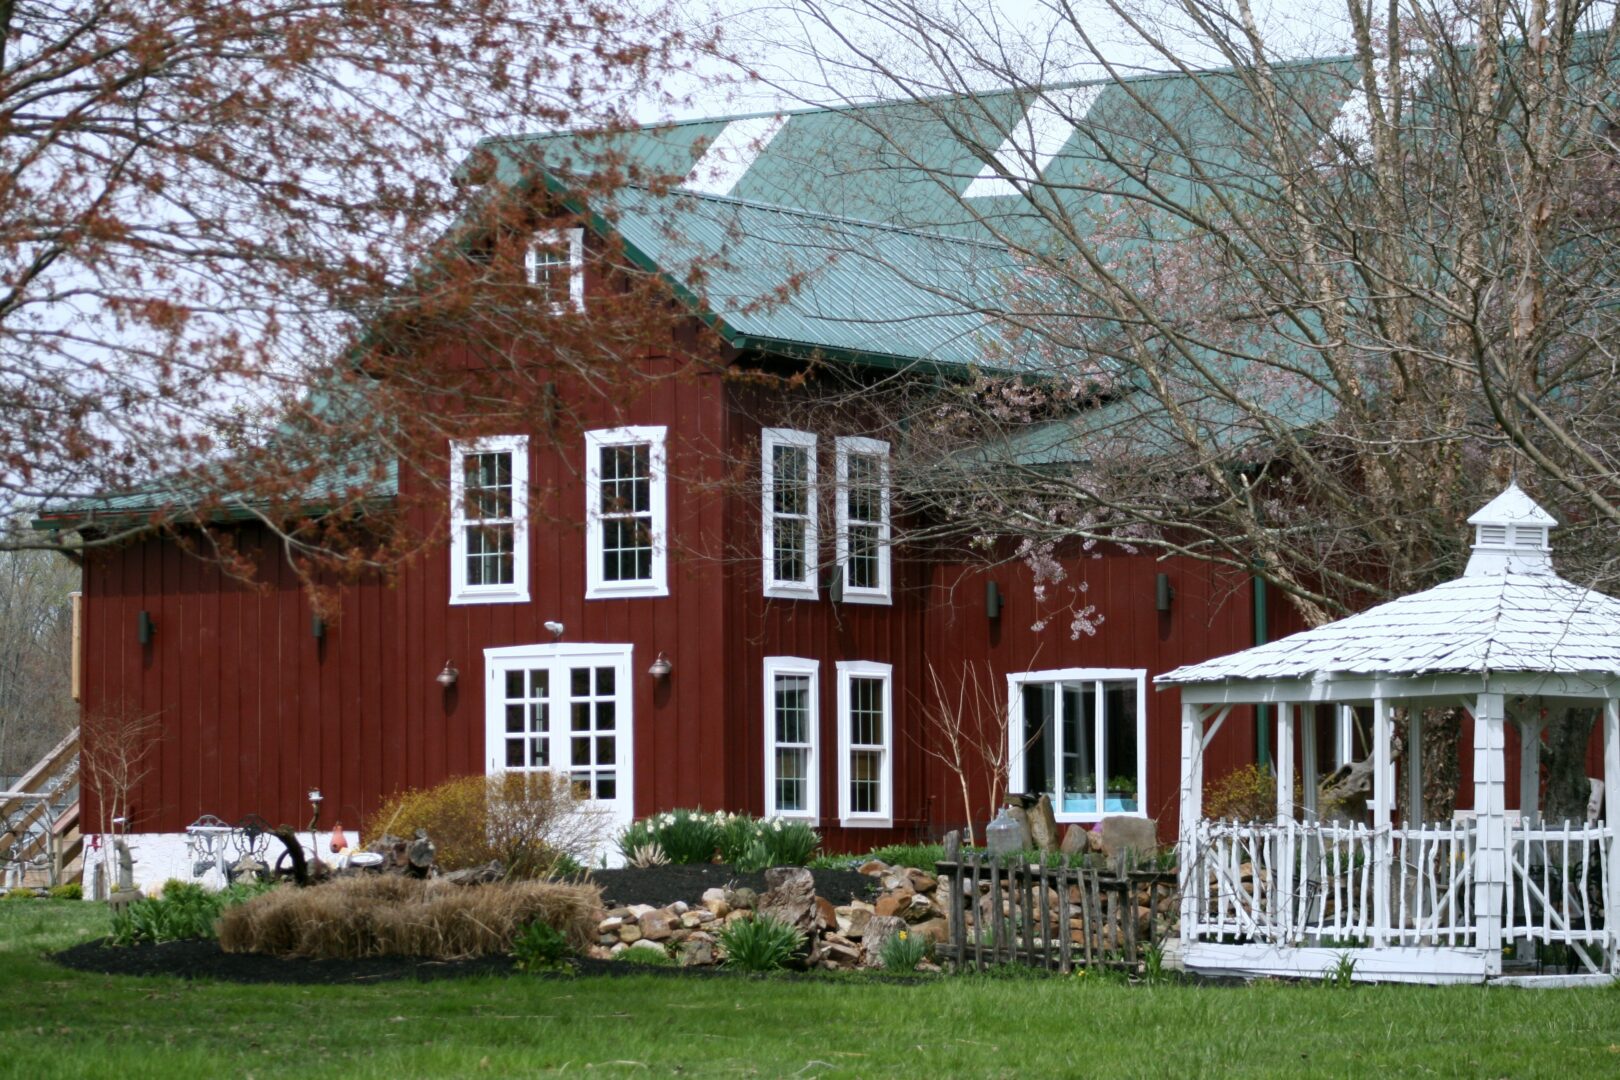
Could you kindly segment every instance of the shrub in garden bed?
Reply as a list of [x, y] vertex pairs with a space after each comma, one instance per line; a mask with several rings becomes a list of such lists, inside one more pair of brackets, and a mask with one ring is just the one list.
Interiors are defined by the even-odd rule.
[[813, 858], [821, 840], [817, 831], [805, 823], [778, 818], [760, 819], [744, 814], [682, 809], [656, 814], [631, 824], [618, 838], [618, 848], [631, 865], [707, 863], [717, 859], [746, 872], [774, 866], [804, 866]]
[[530, 879], [577, 870], [580, 861], [604, 838], [598, 816], [580, 811], [579, 801], [567, 776], [512, 772], [457, 778], [428, 789], [395, 793], [367, 822], [362, 832], [365, 843], [373, 843], [386, 835], [409, 837], [422, 828], [434, 842], [438, 868], [449, 871], [479, 867], [498, 860], [510, 878]]
[[147, 942], [153, 943], [189, 939], [210, 939], [216, 937], [216, 922], [224, 912], [264, 894], [275, 886], [269, 884], [240, 882], [221, 890], [210, 890], [199, 884], [172, 879], [164, 884], [158, 896], [135, 901], [114, 914], [109, 939], [113, 945], [131, 945]]
[[226, 911], [219, 923], [220, 946], [226, 951], [317, 958], [353, 958], [394, 955], [452, 960], [511, 953], [520, 934], [537, 921], [560, 933], [575, 950], [587, 945], [595, 928], [601, 890], [593, 886], [544, 882], [509, 882], [464, 886], [437, 880], [424, 881], [394, 876], [346, 878], [303, 889], [281, 888]]

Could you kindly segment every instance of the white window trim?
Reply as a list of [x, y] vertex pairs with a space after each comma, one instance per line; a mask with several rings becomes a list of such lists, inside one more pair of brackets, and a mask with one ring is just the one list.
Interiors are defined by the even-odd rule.
[[[587, 580], [586, 599], [604, 599], [634, 597], [663, 597], [668, 595], [667, 576], [666, 427], [662, 426], [635, 426], [586, 432], [586, 576]], [[602, 575], [603, 538], [599, 514], [601, 482], [600, 452], [604, 447], [649, 443], [649, 495], [653, 554], [650, 579], [625, 582], [605, 580]]]
[[[528, 436], [508, 435], [472, 440], [452, 440], [450, 444], [451, 474], [450, 478], [451, 532], [450, 557], [450, 604], [455, 605], [485, 603], [520, 603], [529, 601], [528, 491]], [[466, 579], [466, 534], [464, 458], [467, 454], [504, 451], [512, 454], [512, 500], [514, 523], [513, 555], [514, 571], [512, 584], [468, 585]]]
[[[865, 661], [841, 661], [836, 663], [837, 683], [838, 773], [838, 804], [840, 825], [844, 827], [893, 827], [893, 776], [894, 742], [893, 690], [892, 665]], [[883, 683], [884, 727], [884, 754], [882, 776], [882, 810], [877, 813], [853, 813], [850, 808], [850, 753], [852, 748], [848, 718], [850, 703], [849, 680], [856, 678], [881, 678]]]
[[[1146, 669], [1068, 668], [1008, 674], [1009, 794], [1024, 794], [1023, 754], [1029, 738], [1023, 731], [1021, 692], [1026, 683], [1073, 682], [1111, 682], [1134, 681], [1136, 685], [1137, 789], [1137, 811], [1117, 811], [1065, 812], [1058, 806], [1053, 807], [1055, 818], [1060, 822], [1095, 822], [1106, 816], [1147, 817], [1147, 709], [1146, 686]], [[1099, 725], [1093, 760], [1099, 763], [1099, 798], [1106, 800], [1107, 771], [1104, 750], [1108, 717]], [[1054, 759], [1061, 760], [1062, 746], [1054, 745]], [[1054, 737], [1061, 740], [1061, 724]], [[1099, 695], [1100, 707], [1105, 698]]]
[[[765, 597], [814, 600], [818, 598], [818, 501], [816, 497], [817, 469], [816, 453], [817, 437], [812, 433], [782, 428], [766, 428], [761, 431], [763, 541], [762, 564]], [[807, 450], [808, 467], [806, 480], [809, 491], [809, 500], [806, 525], [806, 576], [798, 581], [775, 579], [774, 543], [775, 531], [774, 495], [775, 491], [774, 448], [779, 445], [796, 446]]]
[[[764, 657], [764, 704], [765, 786], [764, 807], [766, 817], [779, 817], [816, 823], [820, 821], [820, 767], [819, 660], [786, 656]], [[801, 811], [784, 811], [776, 806], [776, 767], [775, 680], [778, 675], [809, 677], [808, 724], [807, 808]]]
[[[890, 512], [890, 495], [889, 444], [885, 441], [853, 436], [841, 436], [836, 439], [836, 556], [842, 599], [844, 603], [891, 605]], [[847, 562], [849, 557], [847, 488], [848, 484], [848, 459], [851, 453], [861, 455], [880, 455], [882, 459], [880, 487], [880, 513], [878, 549], [878, 586], [854, 588], [848, 583]]]
[[566, 244], [568, 253], [569, 281], [569, 297], [567, 303], [552, 303], [551, 314], [560, 315], [570, 310], [579, 312], [584, 310], [584, 229], [580, 227], [563, 229], [539, 229], [534, 232], [531, 243], [525, 255], [525, 280], [531, 285], [535, 285], [538, 263], [537, 252], [540, 247], [556, 248]]

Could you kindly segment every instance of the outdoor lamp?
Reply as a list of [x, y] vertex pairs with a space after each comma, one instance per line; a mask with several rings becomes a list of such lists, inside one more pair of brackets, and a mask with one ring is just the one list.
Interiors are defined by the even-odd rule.
[[447, 659], [443, 669], [436, 677], [436, 681], [441, 687], [448, 689], [457, 682], [459, 674], [451, 661]]
[[666, 656], [664, 652], [660, 651], [648, 670], [648, 674], [657, 679], [667, 678], [672, 672], [672, 665]]

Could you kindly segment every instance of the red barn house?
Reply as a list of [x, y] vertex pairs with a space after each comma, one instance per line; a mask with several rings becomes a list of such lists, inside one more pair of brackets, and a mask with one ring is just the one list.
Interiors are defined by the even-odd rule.
[[[537, 224], [526, 268], [531, 282], [583, 317], [616, 288], [605, 252], [681, 284], [701, 262], [706, 286], [685, 317], [710, 345], [702, 364], [647, 354], [613, 395], [569, 391], [570, 422], [557, 430], [480, 428], [445, 443], [432, 470], [399, 466], [367, 495], [410, 516], [430, 542], [393, 577], [342, 583], [335, 614], [322, 621], [270, 528], [250, 520], [214, 524], [255, 567], [256, 586], [243, 583], [161, 531], [85, 556], [82, 709], [155, 716], [162, 729], [129, 802], [142, 880], [183, 875], [184, 828], [203, 815], [306, 824], [311, 789], [321, 791], [320, 828], [355, 827], [393, 791], [498, 769], [564, 769], [620, 822], [672, 807], [702, 807], [808, 819], [836, 850], [937, 836], [987, 809], [964, 807], [959, 780], [938, 761], [930, 665], [949, 682], [970, 665], [986, 673], [1007, 711], [1012, 789], [1050, 793], [1060, 822], [1092, 822], [1116, 812], [1157, 818], [1162, 839], [1173, 839], [1179, 755], [1178, 692], [1152, 692], [1153, 676], [1279, 634], [1292, 617], [1285, 604], [1207, 563], [1113, 550], [1063, 555], [1071, 581], [1085, 581], [1097, 633], [1071, 635], [1059, 604], [1037, 607], [1031, 567], [904, 544], [889, 460], [905, 433], [902, 417], [875, 415], [809, 430], [785, 423], [787, 391], [748, 375], [833, 371], [844, 382], [957, 377], [988, 361], [982, 316], [1013, 267], [1005, 251], [979, 237], [960, 207], [1017, 209], [1016, 191], [919, 118], [916, 138], [935, 148], [932, 176], [960, 174], [961, 191], [949, 191], [895, 160], [872, 169], [871, 115], [835, 110], [694, 122], [611, 137], [614, 152], [687, 182], [673, 192], [630, 184], [614, 192], [612, 214], [579, 214], [554, 163], [579, 149], [583, 136], [491, 142], [492, 191], [553, 185], [557, 216]], [[1212, 749], [1211, 772], [1255, 758], [1254, 722], [1235, 714]], [[152, 507], [136, 495], [50, 515], [56, 529]], [[445, 350], [445, 364], [477, 365], [468, 345]]]

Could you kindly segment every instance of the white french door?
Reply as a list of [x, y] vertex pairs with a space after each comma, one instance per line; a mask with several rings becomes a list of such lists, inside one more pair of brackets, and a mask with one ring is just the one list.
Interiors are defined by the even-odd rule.
[[486, 650], [486, 772], [556, 772], [570, 777], [576, 791], [616, 825], [628, 824], [633, 818], [631, 685], [630, 680], [631, 645], [567, 644], [506, 647]]

